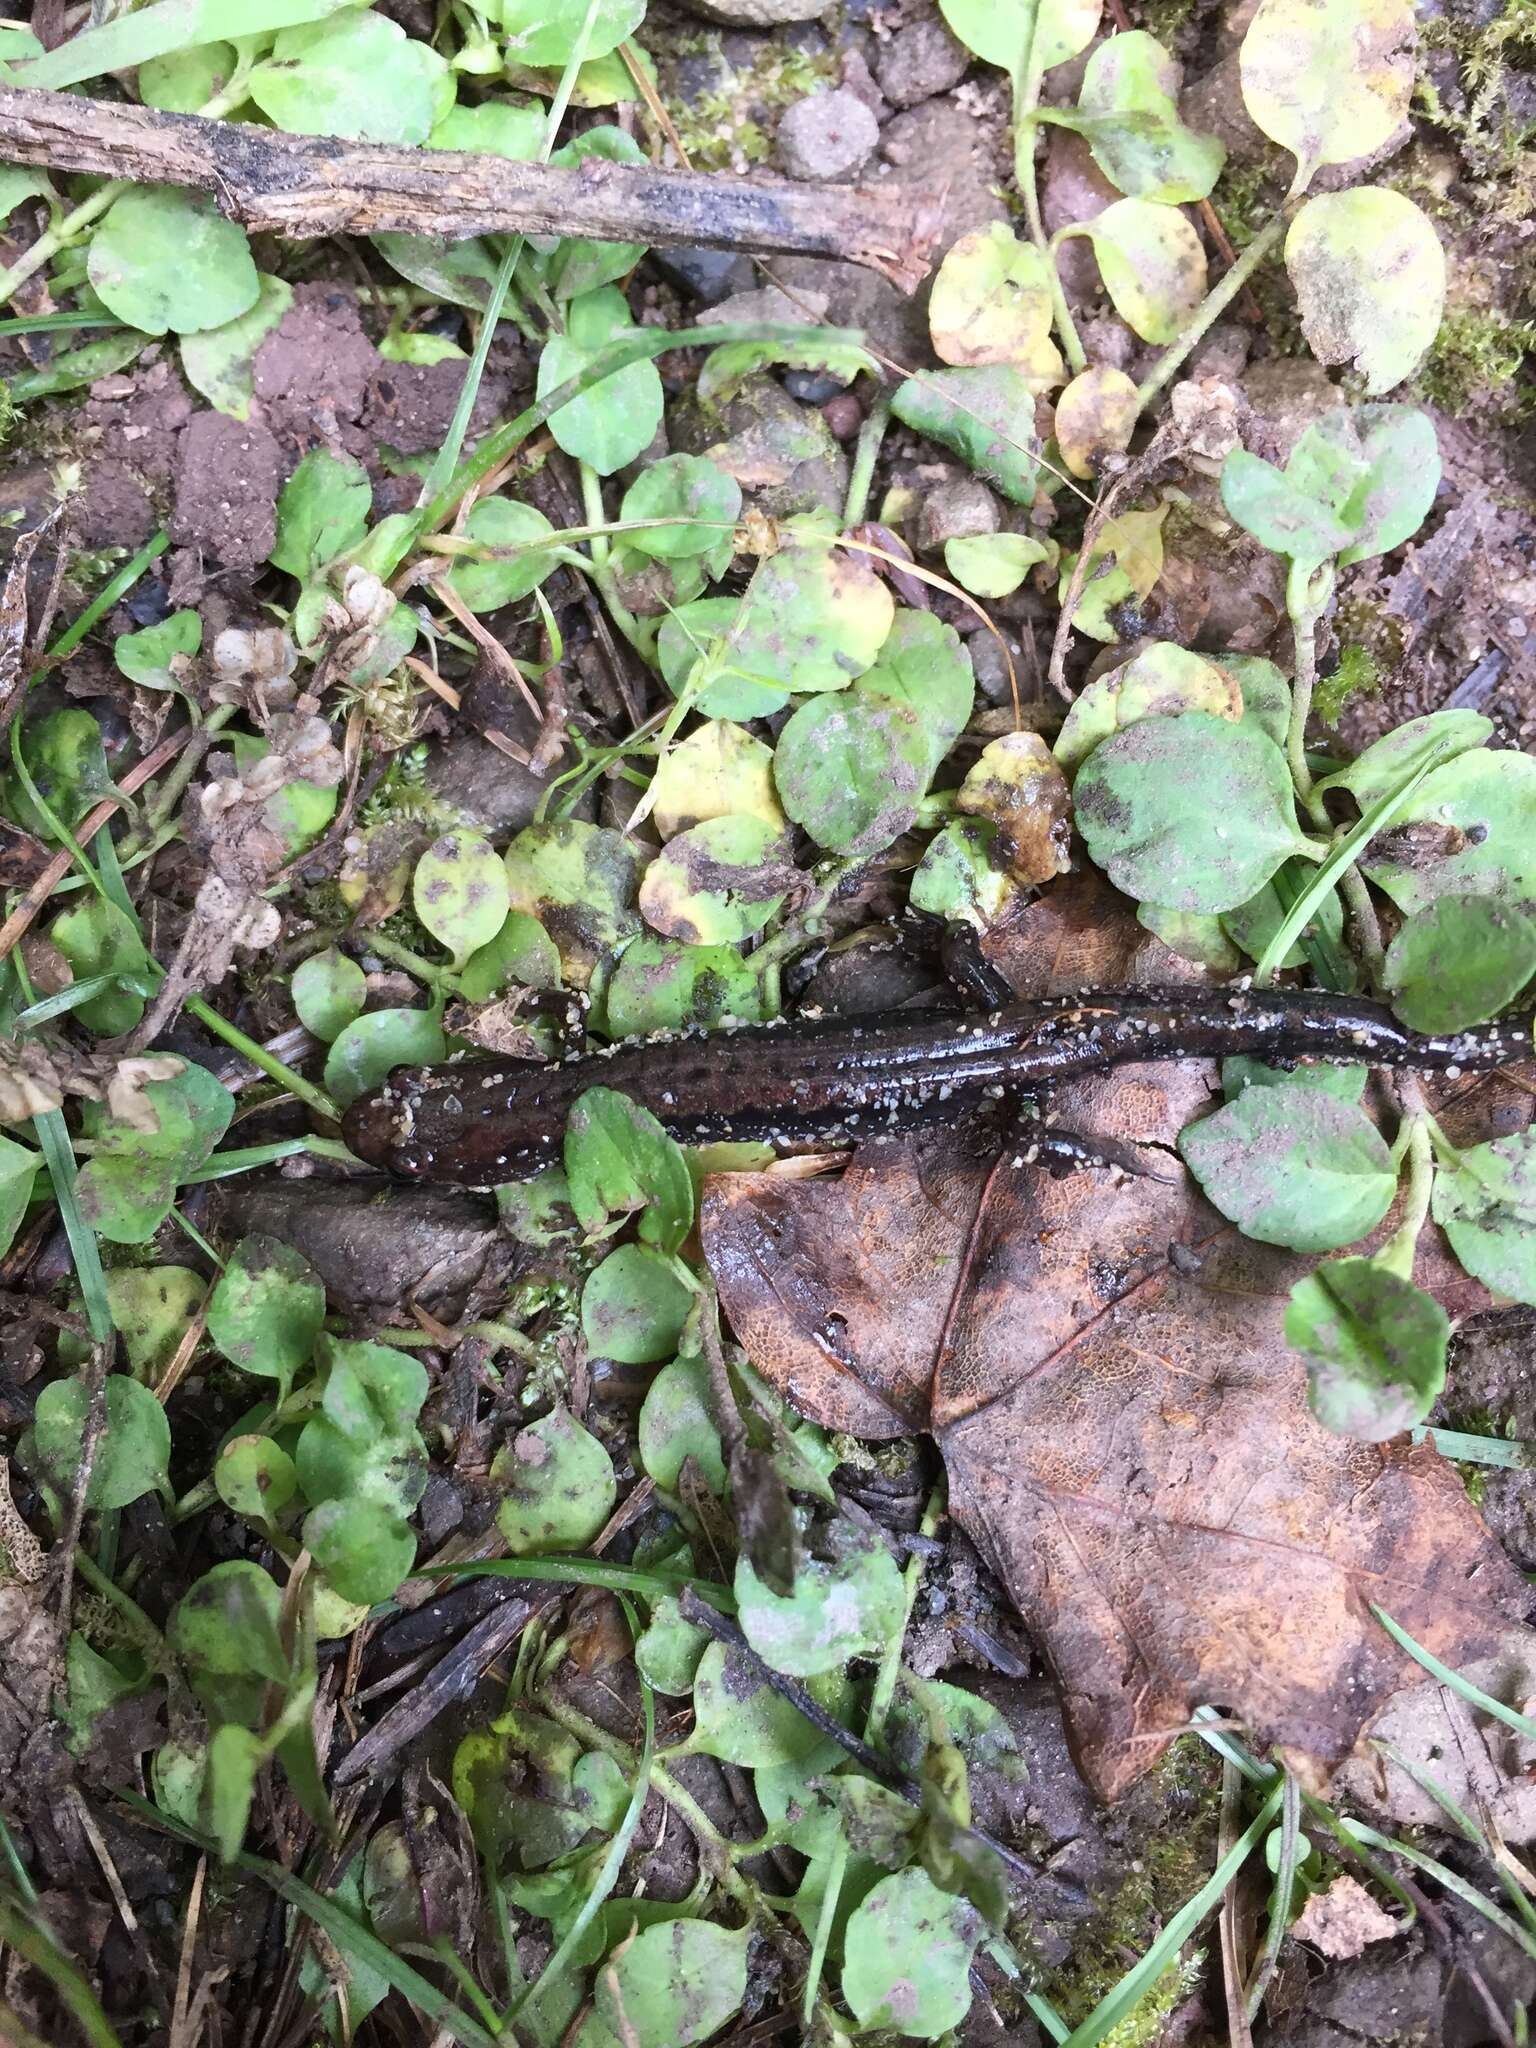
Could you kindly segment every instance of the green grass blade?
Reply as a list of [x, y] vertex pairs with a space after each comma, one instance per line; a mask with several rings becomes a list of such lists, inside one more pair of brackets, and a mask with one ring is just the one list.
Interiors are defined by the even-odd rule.
[[[154, 560], [164, 553], [169, 544], [169, 533], [163, 527], [147, 541], [132, 558], [120, 568], [79, 616], [55, 640], [46, 651], [50, 659], [59, 659], [71, 652], [139, 579]], [[75, 47], [82, 39], [77, 37], [69, 47]]]
[[122, 2044], [86, 1979], [48, 1934], [7, 1898], [0, 1896], [0, 1943], [11, 1948], [29, 1964], [50, 1979], [90, 2048], [122, 2048]]
[[1442, 1456], [1450, 1460], [1503, 1469], [1528, 1469], [1536, 1464], [1536, 1444], [1529, 1441], [1492, 1437], [1447, 1430], [1435, 1425], [1413, 1427], [1410, 1433], [1414, 1445], [1430, 1440]]
[[[571, 1955], [613, 1890], [638, 1825], [650, 1788], [655, 1748], [655, 1694], [642, 1673], [639, 1677], [644, 1724], [643, 1745], [630, 1800], [585, 1901], [538, 1977], [520, 1993], [506, 2015], [504, 2026], [509, 2028], [521, 2011], [563, 1975]], [[641, 1632], [630, 1603], [619, 1595], [633, 1639]]]
[[78, 1204], [75, 1161], [67, 1128], [61, 1110], [51, 1110], [33, 1118], [33, 1125], [47, 1168], [70, 1248], [89, 1327], [97, 1343], [109, 1343], [113, 1335], [113, 1323], [96, 1235], [81, 1214]]
[[[283, 1901], [312, 1921], [347, 1960], [377, 1973], [461, 2048], [504, 2048], [504, 2044], [334, 1901], [278, 1865], [247, 1852], [239, 1852], [231, 1865], [261, 1880]], [[137, 1794], [122, 1790], [118, 1795], [138, 1816], [156, 1828], [213, 1856], [218, 1852], [212, 1838], [169, 1817]]]
[[1536, 1961], [1536, 1938], [1458, 1873], [1417, 1847], [1400, 1839], [1383, 1836], [1362, 1822], [1350, 1820], [1348, 1834], [1387, 1853], [1400, 1857], [1450, 1891], [1502, 1933], [1528, 1956]]
[[1267, 986], [1323, 900], [1366, 844], [1388, 824], [1424, 780], [1444, 762], [1433, 757], [1370, 807], [1320, 864], [1305, 888], [1300, 891], [1281, 921], [1254, 970], [1254, 986]]
[[1501, 1721], [1527, 1738], [1536, 1740], [1536, 1721], [1492, 1697], [1426, 1650], [1378, 1605], [1372, 1604], [1371, 1612], [1400, 1648], [1467, 1703]]
[[1216, 1906], [1227, 1887], [1267, 1831], [1280, 1805], [1284, 1781], [1275, 1783], [1256, 1816], [1197, 1893], [1169, 1919], [1149, 1949], [1070, 2035], [1065, 2048], [1097, 2048], [1163, 1974], [1182, 1946], [1209, 1911]]
[[735, 1613], [735, 1596], [722, 1585], [680, 1574], [645, 1570], [584, 1557], [539, 1556], [516, 1559], [482, 1560], [419, 1566], [412, 1576], [453, 1577], [500, 1576], [523, 1580], [595, 1586], [618, 1593], [630, 1593], [653, 1600], [690, 1590], [725, 1614]]

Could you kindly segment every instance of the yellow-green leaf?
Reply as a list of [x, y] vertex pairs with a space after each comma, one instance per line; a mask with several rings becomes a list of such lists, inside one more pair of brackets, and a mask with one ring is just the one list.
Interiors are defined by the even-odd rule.
[[946, 255], [933, 286], [929, 315], [934, 350], [941, 360], [957, 366], [1012, 363], [1044, 388], [1060, 379], [1063, 361], [1050, 337], [1052, 303], [1046, 258], [1034, 246], [1021, 242], [1003, 222], [961, 236]]
[[1444, 307], [1446, 274], [1445, 256], [1433, 225], [1419, 207], [1401, 193], [1381, 187], [1368, 186], [1309, 199], [1291, 224], [1285, 243], [1285, 261], [1297, 295], [1304, 334], [1315, 357], [1328, 366], [1353, 361], [1365, 376], [1367, 393], [1375, 396], [1391, 389], [1414, 371], [1435, 339]]
[[761, 818], [777, 833], [786, 823], [773, 788], [771, 749], [736, 723], [716, 720], [706, 722], [683, 741], [672, 747], [658, 764], [652, 787], [652, 816], [664, 840], [710, 819], [733, 813]]
[[1387, 143], [1407, 113], [1414, 80], [1416, 33], [1410, 0], [1262, 0], [1240, 49], [1242, 99], [1261, 132], [1297, 157], [1292, 193], [1304, 192], [1319, 166], [1357, 160]]
[[1055, 434], [1067, 468], [1076, 476], [1088, 478], [1098, 475], [1106, 459], [1123, 454], [1129, 444], [1140, 409], [1137, 386], [1123, 371], [1109, 366], [1090, 366], [1071, 381], [1055, 403]]
[[1118, 314], [1142, 340], [1160, 345], [1174, 341], [1207, 293], [1207, 266], [1203, 246], [1193, 227], [1177, 208], [1138, 198], [1124, 198], [1115, 203], [1091, 221], [1070, 231], [1091, 238], [1103, 281]]

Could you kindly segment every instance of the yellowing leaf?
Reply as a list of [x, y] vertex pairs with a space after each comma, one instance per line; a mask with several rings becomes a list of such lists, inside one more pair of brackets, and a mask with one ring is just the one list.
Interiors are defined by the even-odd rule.
[[670, 749], [658, 765], [652, 785], [653, 817], [664, 840], [707, 820], [733, 813], [761, 818], [777, 832], [786, 823], [772, 784], [772, 750], [737, 724], [719, 720], [706, 722], [686, 739]]
[[1046, 259], [1034, 246], [1020, 242], [1004, 223], [996, 222], [960, 237], [946, 256], [934, 282], [929, 312], [933, 346], [941, 360], [957, 366], [1012, 363], [1044, 388], [1060, 379], [1063, 362], [1050, 337], [1052, 306]]
[[1069, 869], [1071, 804], [1066, 779], [1040, 734], [1015, 730], [988, 744], [964, 779], [955, 801], [959, 812], [989, 821], [996, 828], [998, 851], [1015, 883], [1040, 885]]
[[1424, 213], [1406, 196], [1386, 188], [1368, 186], [1309, 199], [1295, 218], [1286, 236], [1285, 259], [1298, 298], [1303, 330], [1313, 354], [1326, 365], [1353, 361], [1365, 376], [1369, 395], [1385, 393], [1413, 372], [1433, 342], [1443, 311], [1446, 283], [1445, 257], [1436, 231]]
[[1087, 368], [1071, 381], [1055, 404], [1055, 433], [1066, 467], [1076, 476], [1088, 478], [1098, 475], [1106, 459], [1125, 453], [1140, 410], [1136, 384], [1123, 371], [1106, 365]]
[[1033, 566], [1045, 562], [1054, 566], [1060, 555], [1057, 542], [1013, 533], [994, 533], [985, 535], [958, 537], [946, 541], [944, 551], [946, 568], [951, 577], [974, 596], [995, 599], [1006, 597], [1019, 587]]
[[[1076, 628], [1108, 643], [1121, 638], [1108, 613], [1131, 597], [1147, 597], [1162, 573], [1164, 555], [1161, 528], [1169, 507], [1162, 503], [1151, 510], [1127, 512], [1105, 522], [1091, 550], [1088, 577], [1072, 620]], [[1063, 601], [1076, 556], [1064, 557], [1059, 594]]]
[[1261, 131], [1298, 158], [1292, 194], [1305, 190], [1319, 166], [1353, 161], [1376, 150], [1390, 138], [1406, 114], [1414, 81], [1416, 32], [1410, 0], [1262, 0], [1239, 52], [1244, 105]]
[[1124, 198], [1113, 204], [1095, 219], [1069, 232], [1090, 237], [1103, 281], [1118, 314], [1142, 340], [1161, 345], [1175, 340], [1206, 294], [1207, 268], [1203, 245], [1192, 226], [1177, 208], [1138, 198]]
[[1215, 663], [1172, 643], [1155, 642], [1131, 659], [1103, 673], [1085, 687], [1070, 708], [1054, 747], [1055, 760], [1071, 776], [1096, 746], [1111, 735], [1145, 717], [1201, 711], [1236, 722], [1242, 718], [1242, 693], [1233, 677]]

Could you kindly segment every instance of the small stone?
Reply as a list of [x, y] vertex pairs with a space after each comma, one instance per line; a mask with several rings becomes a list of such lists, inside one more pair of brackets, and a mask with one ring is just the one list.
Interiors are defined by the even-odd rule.
[[822, 415], [835, 439], [841, 442], [853, 439], [859, 432], [863, 419], [863, 413], [858, 401], [851, 393], [844, 392], [826, 402], [821, 409]]
[[877, 59], [875, 75], [882, 92], [895, 106], [906, 108], [951, 89], [964, 75], [971, 62], [970, 54], [940, 19], [930, 17], [910, 23], [893, 37]]
[[868, 107], [850, 91], [840, 88], [807, 96], [788, 110], [779, 124], [776, 141], [780, 163], [789, 176], [806, 182], [831, 181], [849, 177], [864, 164], [879, 140], [879, 127]]
[[977, 478], [961, 478], [926, 493], [920, 503], [911, 538], [920, 554], [938, 553], [950, 539], [977, 537], [997, 532], [999, 523], [998, 504], [991, 490]]
[[783, 380], [785, 388], [799, 403], [821, 406], [845, 389], [849, 380], [834, 376], [823, 370], [791, 369], [784, 372]]

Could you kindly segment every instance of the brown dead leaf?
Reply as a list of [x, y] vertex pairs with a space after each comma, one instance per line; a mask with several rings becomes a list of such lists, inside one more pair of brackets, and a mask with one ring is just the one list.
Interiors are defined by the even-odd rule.
[[[1055, 1181], [1022, 1165], [1023, 1150], [980, 1161], [953, 1136], [864, 1146], [841, 1179], [794, 1183], [755, 1173], [708, 1182], [700, 1231], [724, 1306], [752, 1361], [813, 1420], [869, 1438], [930, 1430], [948, 1466], [951, 1513], [993, 1566], [1056, 1672], [1079, 1764], [1102, 1797], [1116, 1798], [1150, 1767], [1201, 1702], [1227, 1710], [1317, 1778], [1350, 1754], [1363, 1723], [1415, 1671], [1368, 1613], [1380, 1601], [1418, 1641], [1455, 1666], [1492, 1649], [1527, 1605], [1526, 1591], [1468, 1501], [1456, 1472], [1427, 1444], [1365, 1447], [1326, 1433], [1308, 1414], [1304, 1368], [1282, 1338], [1286, 1292], [1308, 1262], [1244, 1240], [1209, 1208], [1177, 1166], [1176, 1133], [1209, 1098], [1206, 1070], [1186, 1063], [1126, 1068], [1060, 1090], [1052, 1102], [1062, 1126], [1152, 1148], [1165, 1181], [1083, 1172]], [[1133, 951], [1125, 926], [1084, 919], [1079, 891], [1031, 907], [1012, 960], [1051, 962], [1028, 986], [1091, 981], [1075, 965]]]
[[1373, 1942], [1395, 1938], [1400, 1930], [1398, 1923], [1378, 1904], [1357, 1880], [1347, 1874], [1341, 1874], [1322, 1892], [1312, 1895], [1290, 1930], [1293, 1937], [1306, 1942], [1334, 1961], [1357, 1957]]

